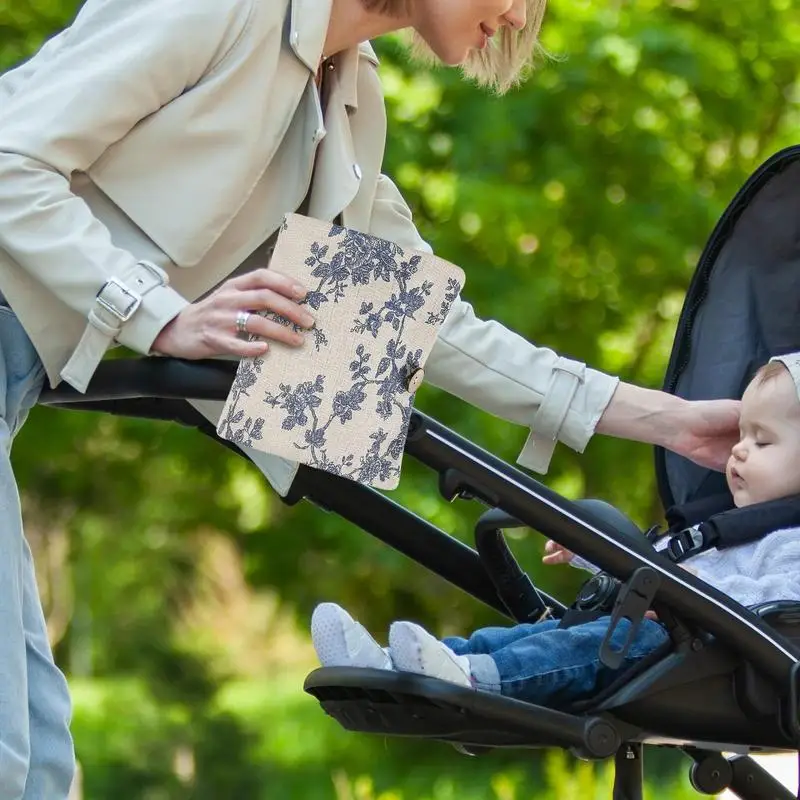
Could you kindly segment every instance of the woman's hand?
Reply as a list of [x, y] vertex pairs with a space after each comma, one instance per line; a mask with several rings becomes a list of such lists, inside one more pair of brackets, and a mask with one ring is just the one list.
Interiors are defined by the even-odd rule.
[[545, 545], [545, 554], [542, 559], [542, 562], [547, 565], [553, 565], [570, 563], [574, 557], [575, 554], [553, 540], [548, 540]]
[[189, 359], [198, 359], [227, 355], [243, 358], [260, 356], [268, 350], [268, 339], [296, 347], [303, 343], [305, 336], [291, 328], [253, 313], [247, 320], [246, 333], [260, 338], [251, 342], [237, 334], [237, 318], [240, 312], [270, 311], [303, 328], [311, 328], [315, 322], [313, 316], [296, 302], [306, 296], [308, 290], [283, 274], [267, 269], [260, 269], [227, 281], [203, 299], [189, 305], [159, 333], [153, 344], [153, 350], [160, 354]]
[[739, 423], [740, 401], [730, 400], [687, 401], [664, 392], [644, 388], [625, 383], [620, 383], [596, 428], [595, 432], [662, 446], [705, 467], [723, 471], [732, 447], [739, 439]]
[[683, 415], [683, 423], [677, 427], [671, 441], [665, 442], [665, 446], [677, 453], [703, 466], [720, 471], [724, 470], [732, 449], [740, 437], [739, 428], [740, 402], [732, 400], [689, 401]]

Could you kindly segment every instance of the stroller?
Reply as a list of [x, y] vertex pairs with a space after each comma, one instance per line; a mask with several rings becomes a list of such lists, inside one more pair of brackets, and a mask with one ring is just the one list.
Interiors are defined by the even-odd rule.
[[[618, 580], [621, 587], [611, 614], [611, 628], [624, 618], [636, 625], [652, 606], [670, 631], [668, 644], [620, 675], [598, 695], [562, 708], [542, 707], [413, 674], [349, 668], [320, 668], [306, 677], [305, 688], [346, 730], [385, 735], [424, 738], [450, 743], [467, 755], [497, 748], [568, 748], [581, 759], [615, 759], [614, 800], [641, 799], [643, 745], [678, 747], [691, 758], [690, 781], [698, 793], [713, 794], [728, 789], [744, 800], [778, 800], [795, 797], [747, 755], [755, 751], [797, 751], [800, 747], [800, 603], [777, 600], [748, 610], [657, 553], [639, 528], [616, 509], [595, 501], [571, 502], [416, 410], [410, 424], [405, 453], [434, 471], [443, 498], [476, 501], [487, 506], [475, 528], [474, 550], [378, 492], [331, 474], [301, 467], [285, 502], [290, 505], [306, 500], [336, 513], [513, 620], [535, 621], [547, 607], [557, 617], [569, 611], [562, 603], [535, 588], [508, 549], [503, 530], [528, 525], [591, 562]], [[800, 234], [800, 146], [781, 151], [761, 166], [738, 193], [713, 231], [688, 290], [665, 380], [665, 389], [687, 399], [739, 397], [751, 374], [772, 355], [800, 349], [800, 284], [797, 277]], [[188, 362], [171, 359], [129, 359], [104, 362], [84, 396], [63, 385], [42, 395], [41, 402], [50, 406], [180, 422], [216, 438], [215, 429], [186, 400], [226, 398], [237, 365], [220, 361]], [[659, 449], [656, 453], [658, 487], [664, 507], [726, 492], [724, 477]], [[599, 656], [610, 666], [621, 664], [623, 653], [605, 644]]]

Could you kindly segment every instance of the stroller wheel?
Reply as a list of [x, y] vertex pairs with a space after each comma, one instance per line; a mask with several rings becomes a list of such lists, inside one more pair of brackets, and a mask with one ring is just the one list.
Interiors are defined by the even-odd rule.
[[697, 791], [704, 794], [713, 795], [717, 794], [729, 787], [733, 776], [732, 768], [728, 760], [720, 754], [711, 754], [700, 761], [694, 763], [691, 767], [689, 776], [692, 787]]

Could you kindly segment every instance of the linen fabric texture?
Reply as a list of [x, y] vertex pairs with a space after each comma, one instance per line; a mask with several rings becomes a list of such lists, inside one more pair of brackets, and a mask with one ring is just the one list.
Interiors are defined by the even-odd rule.
[[[218, 424], [218, 435], [237, 444], [286, 458], [378, 488], [394, 489], [398, 483], [414, 394], [423, 376], [422, 370], [440, 329], [464, 283], [463, 270], [429, 253], [400, 246], [383, 238], [293, 213], [284, 218], [270, 266], [302, 284], [309, 292], [300, 303], [308, 306], [316, 320], [300, 349], [274, 341], [265, 356], [242, 360]], [[263, 315], [286, 325], [291, 322], [270, 312]]]

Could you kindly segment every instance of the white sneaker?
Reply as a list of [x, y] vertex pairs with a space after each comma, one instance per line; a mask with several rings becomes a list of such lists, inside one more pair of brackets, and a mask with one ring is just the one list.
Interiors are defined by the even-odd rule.
[[313, 644], [321, 664], [325, 667], [354, 667], [392, 670], [392, 662], [386, 650], [380, 646], [362, 625], [354, 620], [344, 608], [332, 603], [322, 603], [316, 607], [312, 615], [311, 630]]
[[410, 672], [455, 683], [467, 687], [473, 687], [468, 657], [455, 655], [452, 650], [418, 625], [410, 622], [401, 621], [391, 624], [389, 635], [389, 654], [396, 670]]

